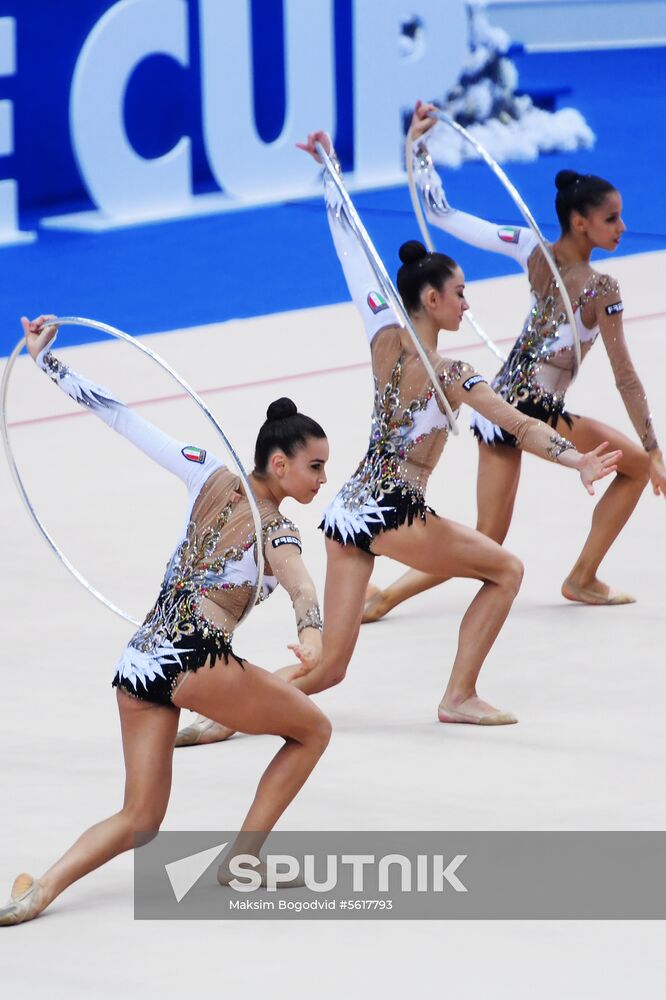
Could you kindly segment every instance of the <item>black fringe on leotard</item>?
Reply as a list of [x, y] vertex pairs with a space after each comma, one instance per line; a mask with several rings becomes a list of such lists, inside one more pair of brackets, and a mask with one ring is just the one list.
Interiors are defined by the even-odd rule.
[[[550, 425], [555, 428], [560, 417], [571, 430], [576, 415], [564, 410], [564, 401], [550, 402], [545, 398], [537, 402], [529, 396], [528, 399], [511, 404], [520, 412], [528, 416], [536, 418]], [[479, 442], [493, 446], [504, 445], [515, 448], [519, 447], [516, 437], [498, 426], [495, 432], [495, 439], [491, 442], [486, 441], [477, 426], [472, 426], [472, 431]]]
[[354, 545], [372, 555], [370, 547], [374, 538], [388, 530], [394, 530], [406, 524], [411, 525], [417, 518], [425, 521], [427, 513], [437, 517], [436, 511], [426, 504], [423, 494], [419, 491], [405, 487], [397, 487], [394, 491], [383, 494], [378, 503], [384, 518], [383, 523], [373, 520], [365, 522], [366, 531], [348, 532], [345, 539], [338, 527], [326, 528], [323, 520], [318, 526], [326, 536], [344, 545]]

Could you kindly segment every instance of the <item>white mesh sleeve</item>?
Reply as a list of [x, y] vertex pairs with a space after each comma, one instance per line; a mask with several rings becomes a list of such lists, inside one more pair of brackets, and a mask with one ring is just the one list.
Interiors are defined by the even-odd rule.
[[500, 226], [452, 208], [448, 203], [439, 177], [425, 142], [421, 141], [413, 147], [413, 167], [415, 183], [421, 195], [426, 216], [430, 223], [458, 239], [479, 248], [502, 254], [514, 258], [525, 270], [530, 256], [539, 242], [529, 227]]
[[37, 364], [63, 392], [80, 405], [85, 406], [112, 429], [123, 436], [166, 470], [178, 476], [186, 485], [190, 494], [196, 494], [211, 473], [224, 465], [219, 459], [202, 448], [174, 439], [130, 409], [107, 390], [91, 382], [59, 361], [48, 348], [35, 359]]
[[391, 307], [380, 289], [378, 280], [357, 237], [335, 184], [331, 179], [325, 176], [325, 198], [329, 224], [334, 243], [351, 296], [362, 317], [369, 343], [378, 331], [387, 326], [401, 325]]

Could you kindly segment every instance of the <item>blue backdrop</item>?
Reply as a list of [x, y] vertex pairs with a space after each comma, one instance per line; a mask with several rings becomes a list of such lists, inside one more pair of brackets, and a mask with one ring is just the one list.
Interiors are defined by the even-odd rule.
[[[68, 115], [70, 86], [76, 61], [89, 32], [116, 0], [67, 0], [66, 4], [42, 0], [6, 0], [0, 3], [0, 15], [16, 18], [17, 75], [0, 78], [0, 99], [10, 99], [14, 106], [15, 138], [13, 155], [0, 157], [0, 178], [20, 178], [19, 192], [22, 228], [26, 228], [36, 214], [45, 215], [63, 211], [63, 203], [75, 210], [93, 207], [80, 181], [69, 137]], [[153, 55], [140, 63], [129, 82], [125, 104], [126, 127], [131, 143], [139, 154], [149, 159], [168, 152], [184, 134], [191, 138], [195, 190], [217, 189], [204, 154], [201, 120], [200, 63], [198, 3], [188, 0], [190, 64], [186, 69], [167, 56]], [[283, 9], [281, 0], [251, 0], [253, 28], [254, 106], [257, 129], [263, 141], [272, 141], [282, 130], [285, 108]], [[336, 94], [340, 115], [336, 145], [346, 167], [351, 166], [352, 135], [351, 0], [334, 0], [335, 22]]]
[[[17, 316], [45, 311], [93, 316], [137, 334], [342, 301], [348, 296], [331, 244], [319, 199], [117, 231], [100, 235], [43, 230], [36, 244], [1, 248], [2, 292], [0, 299], [0, 354], [6, 354], [18, 338]], [[506, 167], [548, 236], [555, 237], [552, 177], [563, 165], [598, 173], [611, 179], [623, 193], [628, 230], [619, 253], [657, 250], [666, 247], [666, 195], [661, 177], [666, 143], [664, 132], [666, 50], [655, 48], [517, 56], [522, 85], [526, 90], [572, 88], [565, 101], [582, 111], [598, 138], [595, 149], [573, 155], [549, 155], [532, 164], [510, 164]], [[14, 101], [16, 121], [16, 156], [0, 158], [0, 176], [21, 176], [22, 226], [34, 215], [62, 210], [62, 200], [84, 202], [67, 136], [67, 99], [73, 61], [91, 27], [110, 4], [105, 0], [68, 1], [66, 19], [56, 10], [63, 5], [30, 0], [6, 0], [0, 12], [18, 17], [19, 72], [15, 78], [0, 78], [0, 97]], [[191, 4], [192, 69], [185, 72], [169, 60], [153, 57], [138, 68], [127, 96], [128, 126], [133, 143], [144, 156], [162, 153], [185, 131], [193, 137], [197, 185], [212, 185], [201, 145], [197, 61], [196, 4]], [[398, 243], [417, 234], [405, 186], [356, 194], [357, 204], [391, 272], [396, 271]], [[475, 163], [444, 175], [452, 204], [500, 222], [520, 223], [516, 210], [487, 168]], [[255, 0], [255, 17], [274, 18], [275, 30], [259, 33], [260, 61], [272, 65], [255, 94], [259, 128], [267, 140], [280, 128], [285, 92], [266, 81], [282, 79], [279, 31], [281, 4]], [[469, 280], [511, 272], [511, 262], [450, 242], [445, 248], [462, 262]], [[165, 74], [181, 74], [177, 102], [161, 103], [160, 120], [138, 129], [142, 105], [160, 106]], [[351, 78], [338, 67], [341, 113], [338, 144], [344, 149], [351, 132]], [[349, 68], [350, 2], [337, 0], [337, 56]]]

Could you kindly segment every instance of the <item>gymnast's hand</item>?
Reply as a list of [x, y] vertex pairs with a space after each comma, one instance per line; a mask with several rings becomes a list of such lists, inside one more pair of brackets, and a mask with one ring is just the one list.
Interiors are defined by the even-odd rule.
[[332, 149], [332, 144], [329, 135], [324, 131], [320, 131], [309, 134], [305, 143], [297, 143], [296, 147], [308, 153], [314, 158], [317, 163], [322, 163], [321, 158], [317, 152], [315, 146], [317, 142], [322, 146], [326, 153], [330, 156]]
[[409, 131], [413, 142], [417, 142], [420, 138], [436, 124], [437, 119], [431, 116], [438, 109], [432, 104], [424, 103], [419, 100], [416, 104], [411, 122]]
[[[575, 466], [579, 472], [581, 480], [588, 493], [593, 496], [594, 492], [593, 483], [598, 480], [604, 478], [617, 470], [617, 463], [622, 456], [621, 450], [603, 453], [604, 449], [608, 447], [608, 442], [603, 442], [594, 449], [589, 452], [577, 455], [579, 460]], [[560, 462], [569, 453], [565, 451], [560, 457]]]
[[322, 655], [322, 640], [321, 633], [318, 629], [306, 628], [300, 633], [300, 643], [288, 646], [300, 662], [300, 667], [296, 668], [288, 679], [292, 680], [305, 675], [318, 666]]
[[650, 477], [654, 494], [658, 496], [660, 495], [666, 498], [666, 468], [661, 450], [656, 448], [648, 452], [650, 459]]
[[58, 328], [54, 325], [48, 326], [48, 321], [55, 318], [53, 315], [41, 315], [31, 322], [25, 316], [21, 318], [27, 349], [31, 357], [36, 360], [38, 356], [52, 341], [55, 337]]

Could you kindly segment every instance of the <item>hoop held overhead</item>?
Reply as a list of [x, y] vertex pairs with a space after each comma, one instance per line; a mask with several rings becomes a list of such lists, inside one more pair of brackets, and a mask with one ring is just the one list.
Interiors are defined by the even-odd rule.
[[470, 132], [441, 110], [434, 110], [431, 115], [455, 130], [469, 142], [500, 181], [511, 197], [534, 234], [556, 282], [572, 332], [574, 365], [573, 378], [577, 376], [581, 362], [581, 347], [572, 304], [556, 262], [529, 208], [518, 191], [498, 163], [478, 140]]
[[[414, 146], [410, 128], [407, 134], [405, 152], [409, 191], [412, 205], [420, 231], [427, 249], [432, 253], [436, 250], [421, 204], [414, 178], [412, 151]], [[464, 319], [472, 328], [474, 332], [489, 349], [504, 363], [507, 359], [494, 342], [485, 332], [476, 320], [471, 310], [469, 308], [464, 314]]]
[[[150, 358], [180, 385], [204, 414], [220, 436], [232, 460], [243, 483], [252, 515], [257, 542], [256, 547], [257, 580], [252, 597], [237, 624], [242, 623], [256, 602], [262, 584], [264, 569], [261, 516], [246, 472], [233, 446], [216, 418], [206, 404], [191, 386], [157, 353], [130, 335], [104, 323], [80, 317], [58, 317], [48, 322], [47, 326], [78, 326], [97, 330], [128, 343]], [[49, 547], [60, 561], [84, 588], [109, 609], [134, 625], [142, 624], [132, 616], [118, 607], [87, 581], [56, 544], [35, 511], [17, 468], [9, 438], [7, 420], [7, 393], [14, 365], [25, 344], [25, 340], [21, 338], [7, 361], [0, 384], [0, 430], [8, 462], [15, 484], [32, 520]]]
[[316, 141], [315, 148], [328, 175], [334, 183], [344, 203], [351, 223], [373, 271], [402, 326], [410, 336], [427, 373], [441, 402], [451, 430], [455, 435], [459, 434], [456, 419], [439, 380], [415, 331], [398, 293], [394, 286], [388, 273], [367, 232], [345, 187], [328, 154], [320, 143]]

